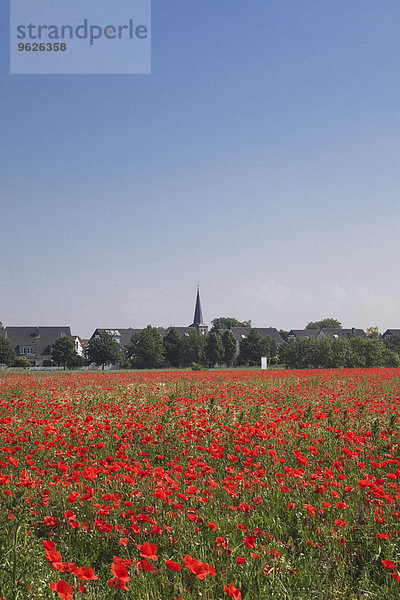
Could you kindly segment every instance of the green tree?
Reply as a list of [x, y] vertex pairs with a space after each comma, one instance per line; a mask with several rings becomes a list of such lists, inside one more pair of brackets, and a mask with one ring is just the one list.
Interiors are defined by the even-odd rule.
[[184, 350], [183, 337], [179, 333], [176, 328], [170, 327], [167, 332], [164, 338], [163, 342], [164, 352], [164, 356], [167, 363], [172, 367], [178, 367], [182, 364], [183, 360], [183, 348]]
[[277, 349], [275, 341], [268, 336], [264, 337], [260, 336], [256, 329], [252, 329], [247, 337], [241, 340], [239, 347], [239, 353], [238, 360], [240, 364], [254, 366], [260, 365], [261, 356], [266, 356], [269, 358], [276, 355]]
[[0, 336], [0, 364], [4, 364], [10, 366], [16, 361], [17, 357], [15, 349], [11, 342], [6, 338]]
[[384, 341], [385, 346], [389, 349], [395, 352], [400, 355], [400, 335], [392, 335], [390, 336], [385, 338]]
[[205, 340], [206, 336], [202, 335], [201, 333], [194, 329], [188, 335], [183, 337], [182, 350], [182, 366], [189, 366], [195, 363], [201, 365], [205, 365], [206, 361], [205, 352]]
[[122, 352], [119, 343], [114, 340], [111, 335], [105, 332], [103, 332], [97, 337], [90, 339], [87, 345], [86, 352], [87, 358], [92, 362], [96, 363], [96, 365], [102, 365], [103, 371], [106, 364], [117, 364], [122, 358]]
[[235, 318], [231, 317], [219, 317], [212, 320], [212, 327], [211, 332], [215, 332], [221, 329], [231, 329], [234, 327], [251, 327], [251, 320], [241, 322]]
[[63, 365], [65, 371], [67, 365], [69, 367], [73, 366], [77, 356], [73, 339], [67, 336], [63, 336], [56, 339], [52, 345], [52, 359], [55, 363], [59, 365]]
[[368, 338], [379, 338], [381, 337], [381, 333], [379, 332], [379, 328], [376, 326], [371, 326], [367, 328], [366, 333]]
[[351, 336], [347, 341], [346, 365], [344, 365], [348, 368], [364, 368], [368, 365], [366, 365], [365, 345], [366, 340], [357, 336]]
[[4, 326], [2, 322], [0, 320], [0, 329], [4, 329]]
[[126, 349], [126, 354], [134, 368], [142, 369], [146, 368], [153, 369], [159, 368], [163, 365], [164, 359], [164, 350], [162, 337], [158, 329], [149, 325], [145, 329], [133, 335], [129, 344]]
[[306, 329], [316, 329], [333, 328], [337, 328], [341, 329], [342, 325], [337, 319], [333, 318], [326, 318], [316, 322], [310, 322], [306, 325]]
[[306, 369], [315, 368], [320, 362], [320, 358], [317, 345], [317, 341], [313, 338], [304, 337], [292, 340], [283, 345], [280, 350], [280, 360], [287, 368], [296, 369]]
[[225, 330], [222, 336], [222, 341], [224, 349], [224, 361], [227, 366], [231, 366], [234, 362], [236, 358], [237, 343], [236, 339], [230, 330]]
[[313, 356], [314, 360], [313, 368], [326, 368], [331, 369], [344, 367], [346, 363], [347, 347], [345, 343], [347, 340], [336, 339], [334, 338], [326, 337], [321, 340], [314, 340], [315, 343]]
[[215, 332], [211, 332], [206, 336], [205, 345], [205, 355], [207, 362], [210, 367], [214, 367], [218, 363], [222, 363], [224, 359], [225, 352], [224, 347], [221, 336]]
[[383, 357], [383, 365], [384, 367], [393, 368], [399, 368], [400, 366], [400, 358], [399, 354], [392, 350], [391, 350], [385, 346], [385, 350], [384, 348], [382, 359]]

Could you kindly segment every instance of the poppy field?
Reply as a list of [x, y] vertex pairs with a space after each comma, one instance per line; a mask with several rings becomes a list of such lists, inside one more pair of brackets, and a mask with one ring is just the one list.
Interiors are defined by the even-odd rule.
[[0, 374], [0, 600], [182, 600], [335, 599], [400, 598], [400, 370], [393, 369], [299, 371], [191, 371]]

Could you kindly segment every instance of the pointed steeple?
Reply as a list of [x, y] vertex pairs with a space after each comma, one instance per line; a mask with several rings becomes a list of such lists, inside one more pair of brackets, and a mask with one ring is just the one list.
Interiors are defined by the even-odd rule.
[[199, 286], [197, 286], [197, 292], [195, 308], [194, 316], [194, 320], [192, 324], [188, 327], [193, 327], [202, 332], [203, 333], [207, 332], [208, 328], [209, 327], [205, 324], [203, 322], [202, 310], [201, 305], [199, 289]]

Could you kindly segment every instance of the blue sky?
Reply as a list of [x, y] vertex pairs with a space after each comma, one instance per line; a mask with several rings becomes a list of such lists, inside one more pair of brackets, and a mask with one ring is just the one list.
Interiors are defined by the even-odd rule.
[[398, 239], [400, 208], [400, 3], [396, 0], [335, 0], [330, 2], [287, 0], [216, 0], [152, 2], [152, 75], [9, 75], [9, 12], [5, 1], [0, 4], [0, 283], [0, 320], [7, 325], [71, 325], [74, 333], [86, 337], [98, 327], [189, 325], [193, 316], [196, 285], [200, 284], [205, 322], [222, 315], [252, 320], [254, 325], [290, 329], [327, 316], [337, 317], [347, 327], [400, 327], [399, 302], [400, 292]]

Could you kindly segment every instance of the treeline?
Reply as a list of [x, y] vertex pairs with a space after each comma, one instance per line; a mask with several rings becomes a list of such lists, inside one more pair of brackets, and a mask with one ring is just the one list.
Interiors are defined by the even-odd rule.
[[313, 338], [301, 338], [285, 343], [280, 350], [280, 360], [287, 368], [296, 369], [342, 368], [400, 367], [400, 357], [398, 353], [389, 347], [390, 343], [386, 343], [379, 337], [364, 338], [352, 336], [348, 338], [338, 339], [326, 337], [320, 340]]
[[[124, 348], [107, 333], [102, 333], [88, 342], [85, 357], [77, 356], [72, 338], [61, 337], [52, 344], [52, 360], [46, 360], [45, 366], [61, 365], [65, 368], [76, 368], [95, 363], [103, 368], [109, 364], [119, 364], [121, 368], [149, 369], [166, 368], [212, 368], [216, 366], [260, 366], [261, 356], [267, 356], [269, 365], [279, 363], [290, 369], [344, 368], [400, 367], [400, 335], [385, 340], [379, 336], [363, 338], [355, 336], [340, 338], [327, 337], [320, 339], [304, 337], [287, 342], [278, 348], [276, 343], [271, 337], [261, 337], [256, 329], [251, 329], [249, 334], [238, 343], [232, 332], [228, 329], [221, 334], [213, 331], [203, 335], [194, 329], [188, 334], [182, 335], [174, 327], [170, 327], [163, 338], [158, 328], [149, 326], [132, 336], [129, 344]], [[22, 368], [30, 366], [28, 360], [24, 357], [17, 358], [15, 350], [8, 339], [0, 338], [0, 364]]]
[[126, 368], [147, 369], [171, 367], [180, 368], [192, 367], [199, 368], [205, 367], [211, 368], [217, 365], [224, 365], [228, 366], [239, 365], [253, 366], [260, 365], [260, 356], [274, 357], [277, 362], [277, 343], [269, 337], [265, 338], [261, 337], [256, 330], [251, 330], [250, 334], [240, 342], [238, 355], [236, 339], [230, 330], [226, 330], [222, 336], [218, 333], [212, 331], [205, 336], [194, 329], [187, 335], [182, 335], [173, 327], [169, 328], [163, 339], [157, 328], [148, 325], [145, 329], [133, 335], [129, 344], [122, 350], [119, 344], [107, 333], [102, 333], [97, 337], [90, 340], [86, 352], [89, 360], [103, 366], [109, 363], [117, 363]]

